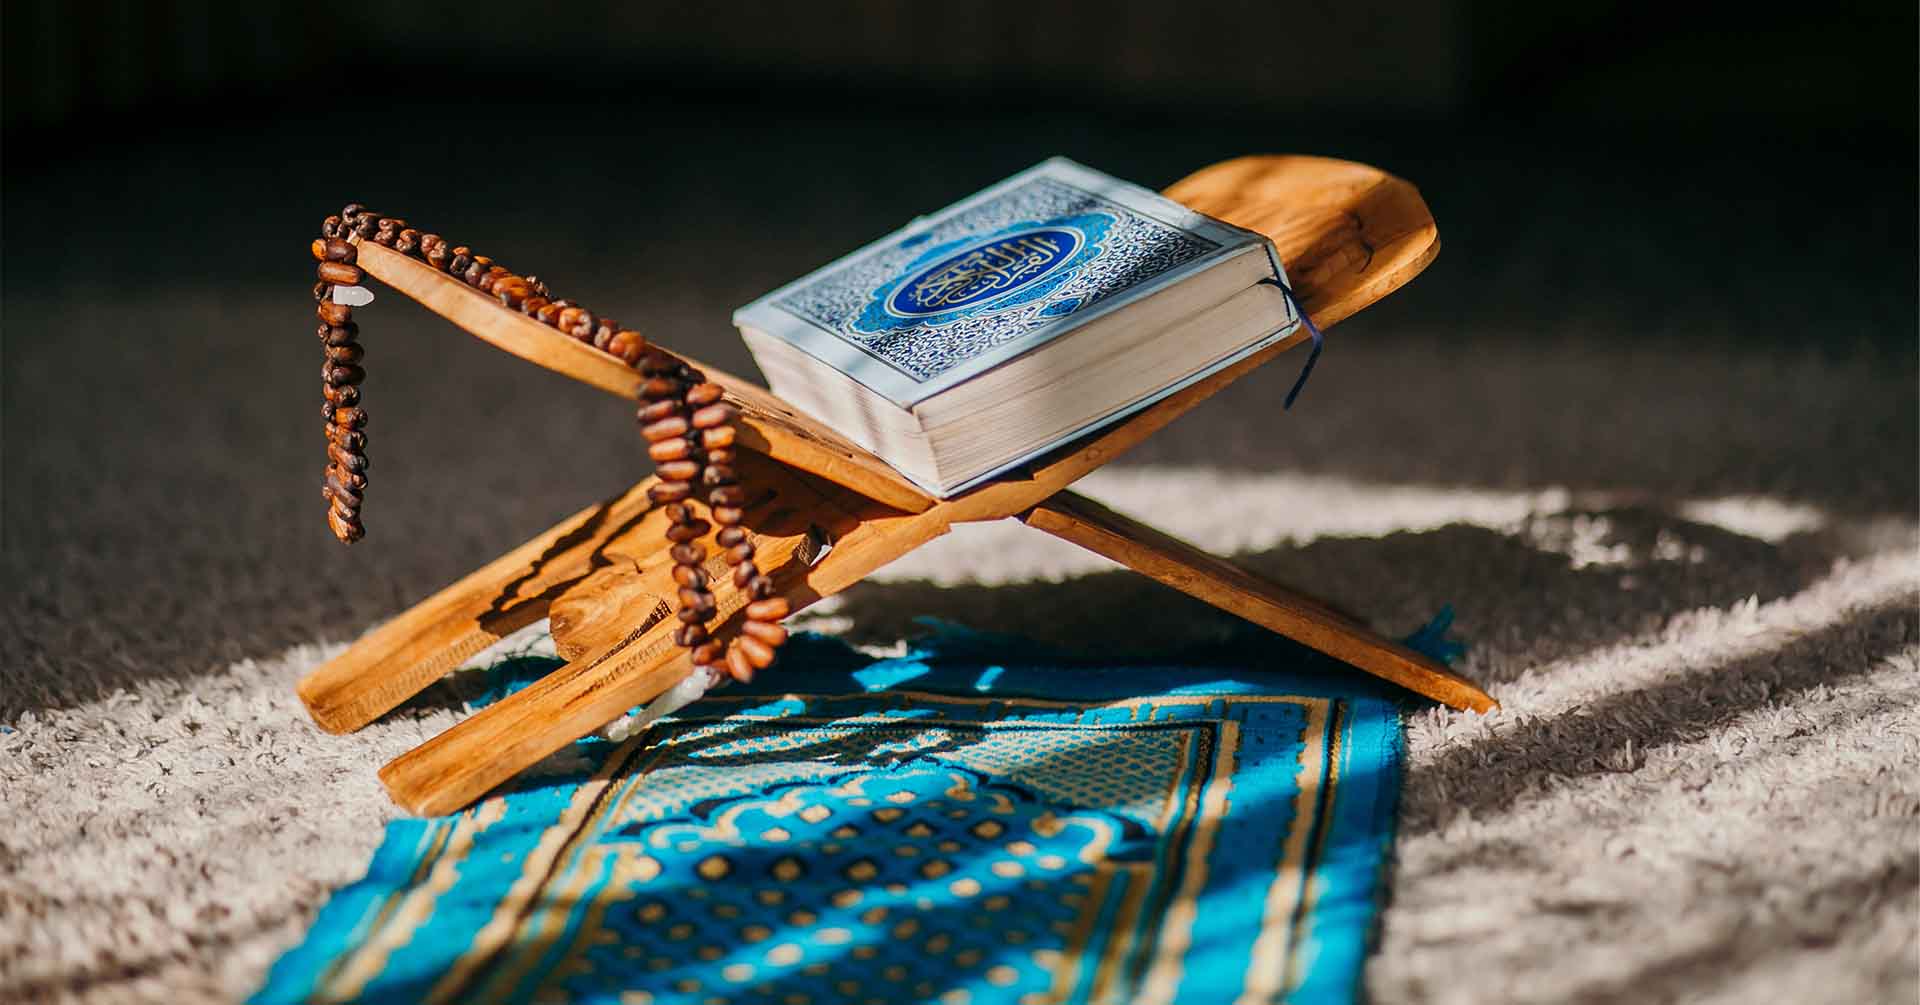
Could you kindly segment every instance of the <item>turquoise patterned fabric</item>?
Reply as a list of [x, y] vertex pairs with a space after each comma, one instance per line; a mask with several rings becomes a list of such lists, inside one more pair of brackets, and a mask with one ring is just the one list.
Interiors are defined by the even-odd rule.
[[[394, 822], [362, 880], [337, 892], [298, 946], [279, 961], [254, 1002], [778, 1003], [1313, 1002], [1354, 1000], [1376, 906], [1398, 784], [1401, 731], [1392, 699], [1345, 674], [1240, 666], [1079, 666], [1037, 659], [1030, 648], [954, 633], [906, 657], [872, 660], [829, 640], [800, 635], [755, 687], [723, 689], [627, 742], [583, 739], [554, 764], [457, 816]], [[556, 664], [523, 658], [493, 668], [503, 692]]]

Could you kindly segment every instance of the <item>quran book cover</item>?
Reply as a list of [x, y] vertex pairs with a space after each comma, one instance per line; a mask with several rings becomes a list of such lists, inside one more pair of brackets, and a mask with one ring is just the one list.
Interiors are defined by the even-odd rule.
[[[1285, 279], [1267, 238], [1194, 212], [1155, 193], [1062, 158], [1054, 158], [908, 226], [748, 304], [734, 314], [735, 325], [789, 344], [906, 410], [1117, 311], [1243, 255], [1258, 255], [1260, 274]], [[1278, 332], [1292, 328], [1292, 308], [1282, 305], [1273, 327]]]

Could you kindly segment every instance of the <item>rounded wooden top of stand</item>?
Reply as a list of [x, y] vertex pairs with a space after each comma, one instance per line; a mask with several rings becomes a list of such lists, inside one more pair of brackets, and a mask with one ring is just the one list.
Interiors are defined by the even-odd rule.
[[[1391, 293], [1420, 272], [1439, 252], [1437, 228], [1417, 190], [1407, 182], [1363, 164], [1320, 157], [1271, 155], [1242, 157], [1199, 170], [1164, 190], [1167, 196], [1201, 212], [1270, 237], [1298, 299], [1324, 330]], [[420, 262], [371, 242], [361, 242], [358, 263], [369, 273], [481, 339], [529, 361], [624, 398], [637, 399], [638, 375], [621, 361], [498, 304], [492, 298]], [[939, 502], [878, 458], [750, 382], [689, 359], [724, 387], [741, 410], [740, 445], [906, 512], [922, 512]], [[1025, 476], [1008, 475], [949, 500], [957, 520], [990, 519], [1018, 514], [1147, 436], [1199, 402], [1304, 339], [1302, 332], [1187, 388], [1115, 426], [1090, 434], [1027, 467]]]

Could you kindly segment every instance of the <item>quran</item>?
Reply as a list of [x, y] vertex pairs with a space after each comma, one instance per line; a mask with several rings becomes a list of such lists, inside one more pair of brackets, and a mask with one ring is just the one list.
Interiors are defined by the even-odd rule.
[[921, 488], [943, 497], [954, 495], [1148, 405], [1289, 335], [1301, 320], [1284, 290], [1285, 274], [1268, 238], [1198, 213], [1155, 193], [1062, 158], [1053, 158], [907, 226], [746, 305], [733, 318], [775, 394], [871, 451]]

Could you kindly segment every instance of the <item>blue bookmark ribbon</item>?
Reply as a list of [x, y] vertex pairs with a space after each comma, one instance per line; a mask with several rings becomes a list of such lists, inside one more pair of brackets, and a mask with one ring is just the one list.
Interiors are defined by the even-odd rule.
[[1403, 640], [1402, 644], [1444, 665], [1450, 665], [1466, 653], [1469, 647], [1464, 641], [1448, 637], [1455, 615], [1453, 606], [1447, 603], [1429, 622]]
[[1283, 409], [1289, 410], [1304, 387], [1324, 347], [1324, 336], [1288, 285], [1275, 276], [1267, 276], [1258, 282], [1278, 287], [1307, 330], [1313, 342], [1309, 356], [1283, 403]]

